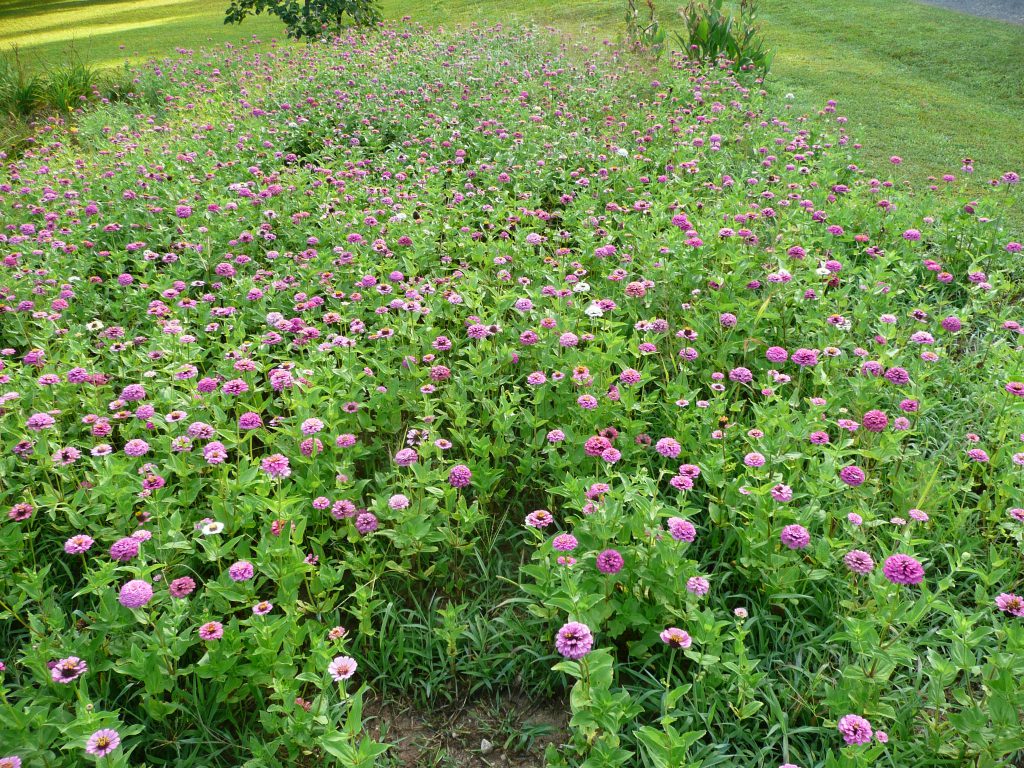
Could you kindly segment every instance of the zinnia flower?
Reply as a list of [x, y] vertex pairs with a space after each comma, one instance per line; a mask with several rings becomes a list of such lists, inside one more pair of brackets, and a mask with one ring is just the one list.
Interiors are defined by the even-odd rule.
[[103, 729], [95, 732], [88, 739], [86, 745], [86, 752], [96, 757], [103, 757], [114, 751], [120, 744], [120, 736], [115, 730], [109, 729]]
[[83, 660], [75, 656], [71, 656], [57, 661], [51, 669], [51, 676], [54, 682], [65, 684], [72, 682], [80, 677], [87, 672], [88, 668], [87, 663]]
[[621, 554], [615, 549], [607, 549], [598, 554], [596, 561], [596, 566], [598, 570], [605, 574], [614, 574], [619, 572], [624, 566], [624, 560]]
[[218, 640], [222, 638], [224, 633], [223, 626], [220, 622], [215, 621], [211, 621], [202, 625], [198, 631], [200, 638], [206, 641]]
[[328, 667], [328, 671], [332, 678], [336, 682], [341, 682], [350, 678], [354, 675], [357, 669], [357, 663], [353, 658], [346, 656], [339, 656], [334, 658]]
[[592, 648], [594, 639], [590, 629], [584, 624], [572, 621], [565, 624], [558, 632], [556, 638], [556, 650], [567, 659], [576, 660], [582, 659]]
[[854, 714], [847, 714], [838, 721], [838, 729], [848, 745], [861, 745], [867, 743], [871, 740], [873, 733], [871, 725], [865, 718]]
[[844, 562], [849, 570], [855, 573], [862, 574], [867, 574], [872, 572], [875, 564], [870, 554], [861, 550], [852, 550], [844, 556]]
[[674, 648], [686, 649], [690, 647], [692, 643], [692, 639], [688, 633], [676, 627], [670, 627], [660, 632], [661, 641]]
[[794, 524], [784, 527], [780, 535], [780, 539], [784, 545], [794, 550], [806, 548], [810, 542], [810, 536], [808, 531], [802, 526]]
[[924, 577], [924, 569], [920, 562], [913, 557], [903, 554], [896, 554], [887, 558], [883, 566], [883, 572], [886, 578], [894, 584], [913, 585], [921, 583]]
[[695, 528], [692, 523], [684, 519], [676, 517], [670, 517], [667, 522], [667, 529], [674, 540], [691, 543], [695, 540], [696, 532]]
[[124, 606], [132, 609], [144, 606], [153, 598], [153, 590], [151, 585], [147, 581], [135, 579], [128, 582], [120, 589], [118, 600]]

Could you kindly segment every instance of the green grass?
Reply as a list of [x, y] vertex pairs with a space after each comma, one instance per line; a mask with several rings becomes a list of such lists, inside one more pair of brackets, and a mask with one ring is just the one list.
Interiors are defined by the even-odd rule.
[[[794, 93], [794, 110], [816, 109], [831, 97], [839, 102], [839, 113], [849, 117], [851, 133], [865, 145], [866, 168], [888, 174], [887, 160], [894, 153], [904, 158], [907, 176], [916, 180], [950, 171], [958, 174], [962, 157], [975, 158], [978, 184], [1009, 169], [1020, 170], [1024, 131], [1024, 71], [1019, 58], [1024, 42], [1024, 27], [979, 19], [929, 6], [891, 0], [761, 0], [763, 28], [777, 53], [771, 80], [778, 91]], [[69, 44], [85, 62], [107, 66], [132, 58], [168, 55], [176, 48], [244, 42], [254, 35], [264, 39], [281, 36], [281, 26], [268, 16], [252, 19], [239, 27], [222, 25], [223, 0], [0, 0], [0, 46], [17, 45], [28, 59], [43, 66], [64, 60]], [[448, 25], [495, 21], [549, 24], [598, 44], [622, 34], [623, 0], [523, 0], [513, 5], [495, 0], [384, 0], [384, 11], [389, 18], [408, 14], [421, 23]], [[663, 21], [678, 29], [675, 2], [657, 4]]]

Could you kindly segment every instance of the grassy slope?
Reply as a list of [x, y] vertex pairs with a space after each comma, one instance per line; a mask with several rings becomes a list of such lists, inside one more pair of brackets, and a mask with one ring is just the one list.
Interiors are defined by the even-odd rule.
[[[900, 154], [912, 179], [949, 171], [959, 174], [960, 159], [973, 156], [980, 181], [1024, 164], [1024, 27], [968, 17], [917, 3], [888, 0], [762, 0], [762, 17], [768, 37], [778, 52], [772, 78], [780, 92], [794, 92], [798, 109], [812, 109], [830, 98], [838, 99], [840, 112], [850, 117], [852, 132], [864, 141], [868, 168], [885, 174], [889, 155]], [[176, 48], [246, 41], [252, 34], [265, 38], [280, 36], [281, 26], [264, 16], [236, 28], [221, 24], [224, 0], [0, 0], [0, 46], [17, 44], [28, 59], [44, 63], [59, 60], [72, 42], [82, 59], [107, 66], [128, 57], [160, 56]], [[476, 21], [535, 21], [592, 37], [595, 43], [620, 34], [622, 0], [521, 0], [513, 4], [496, 0], [384, 0], [385, 13], [392, 18], [408, 13], [423, 23], [455, 24]], [[662, 18], [675, 25], [675, 3], [660, 2]]]

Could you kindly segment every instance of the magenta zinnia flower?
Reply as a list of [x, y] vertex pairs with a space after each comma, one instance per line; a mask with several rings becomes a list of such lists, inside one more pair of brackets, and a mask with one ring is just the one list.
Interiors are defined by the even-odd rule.
[[877, 410], [870, 410], [863, 416], [862, 423], [865, 428], [872, 432], [882, 432], [888, 425], [889, 421], [888, 417], [883, 411]]
[[472, 479], [472, 474], [470, 468], [464, 465], [460, 464], [455, 466], [450, 470], [448, 480], [451, 487], [456, 488], [462, 488], [468, 486]]
[[858, 467], [854, 465], [850, 465], [840, 469], [839, 476], [840, 480], [849, 486], [854, 487], [861, 485], [865, 479], [865, 473]]
[[566, 658], [572, 660], [582, 659], [592, 648], [594, 639], [590, 629], [586, 625], [579, 622], [567, 622], [558, 632], [556, 638], [556, 648], [559, 653]]
[[867, 574], [872, 572], [875, 564], [870, 554], [861, 550], [852, 550], [844, 556], [844, 562], [849, 570], [855, 573], [862, 574]]
[[903, 554], [896, 554], [887, 558], [883, 566], [883, 572], [886, 578], [894, 584], [913, 585], [921, 583], [924, 577], [924, 569], [920, 562], [913, 557]]
[[871, 740], [873, 733], [871, 725], [865, 718], [854, 714], [847, 714], [838, 721], [838, 729], [848, 745], [861, 745], [867, 743]]
[[264, 426], [260, 415], [254, 412], [246, 412], [241, 415], [238, 420], [239, 429], [244, 430], [250, 430]]
[[186, 597], [194, 591], [196, 587], [196, 582], [190, 577], [185, 576], [173, 580], [169, 586], [169, 591], [172, 597], [180, 599]]
[[605, 574], [614, 574], [619, 572], [624, 566], [624, 560], [621, 554], [615, 549], [607, 549], [598, 554], [596, 561], [596, 566], [598, 570]]
[[115, 542], [110, 549], [110, 556], [115, 560], [122, 562], [126, 562], [132, 559], [138, 555], [140, 547], [140, 541], [131, 537], [124, 537]]
[[780, 539], [788, 548], [796, 550], [805, 548], [809, 545], [810, 539], [809, 533], [803, 526], [794, 524], [784, 527], [780, 535]]
[[817, 364], [818, 360], [818, 351], [813, 349], [798, 348], [791, 356], [791, 360], [800, 367], [811, 367]]
[[376, 530], [379, 524], [378, 520], [374, 514], [369, 512], [363, 512], [356, 517], [355, 526], [357, 531], [362, 535], [366, 535]]
[[692, 523], [684, 519], [676, 517], [670, 517], [667, 522], [667, 529], [674, 540], [691, 543], [695, 540], [696, 532], [695, 528]]

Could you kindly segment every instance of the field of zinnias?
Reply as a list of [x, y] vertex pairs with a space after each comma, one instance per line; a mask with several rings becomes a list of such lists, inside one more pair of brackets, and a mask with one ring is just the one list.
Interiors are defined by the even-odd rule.
[[0, 767], [399, 765], [377, 711], [389, 700], [429, 709], [506, 696], [558, 702], [572, 717], [546, 757], [555, 766], [984, 767], [1020, 764], [1024, 697], [1024, 423], [1024, 253], [997, 221], [1019, 178], [1004, 168], [983, 199], [958, 199], [961, 167], [929, 189], [910, 191], [895, 157], [888, 179], [863, 174], [837, 104], [798, 117], [749, 75], [696, 67], [678, 53], [659, 63], [501, 29], [441, 33], [397, 26], [316, 46], [254, 46], [170, 58], [139, 71], [150, 98], [92, 107], [71, 126], [47, 125], [24, 157], [6, 159], [0, 182], [0, 503]]

